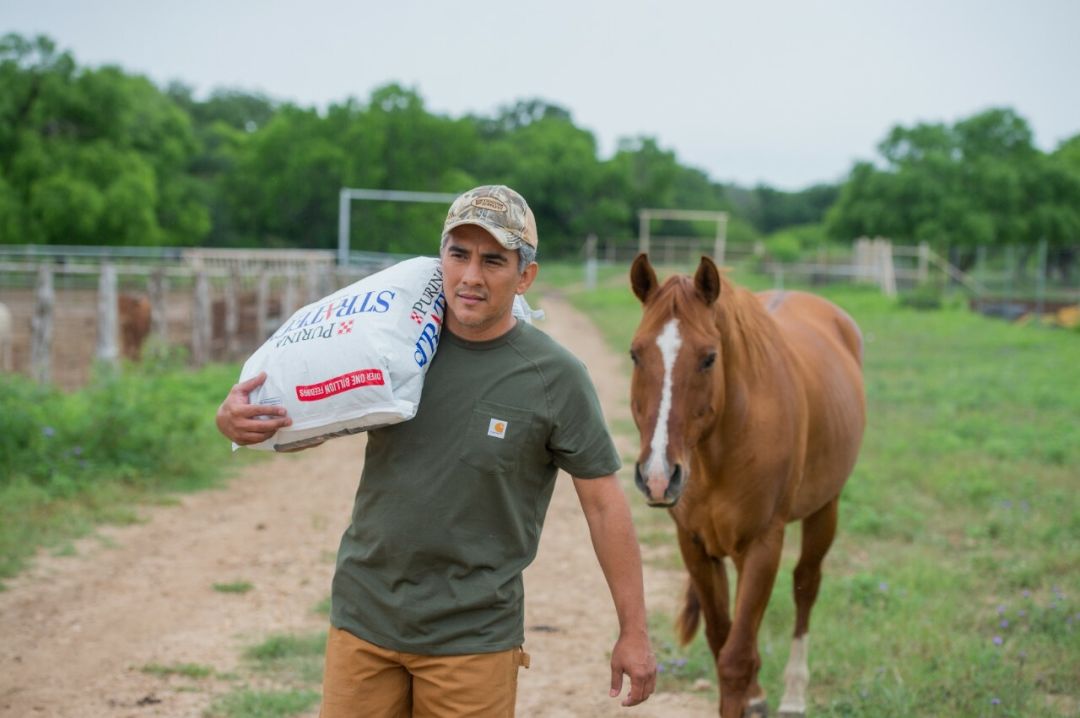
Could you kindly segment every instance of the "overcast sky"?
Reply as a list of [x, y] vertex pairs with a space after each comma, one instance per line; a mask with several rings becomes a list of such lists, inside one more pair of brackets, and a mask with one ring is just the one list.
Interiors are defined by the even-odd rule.
[[681, 163], [702, 169], [714, 180], [796, 189], [845, 177], [855, 160], [876, 158], [876, 145], [894, 124], [952, 122], [993, 106], [1011, 106], [1031, 124], [1038, 147], [1048, 151], [1080, 129], [1080, 0], [747, 0], [737, 3], [724, 0], [536, 0], [475, 3], [410, 0], [333, 2], [329, 0], [0, 0], [0, 30], [28, 35], [46, 33], [84, 65], [118, 64], [128, 72], [145, 74], [160, 85], [176, 79], [193, 87], [200, 98], [216, 87], [242, 88], [318, 109], [352, 96], [364, 101], [375, 87], [396, 81], [419, 92], [429, 111], [457, 117], [470, 112], [489, 116], [520, 99], [540, 98], [570, 110], [576, 124], [593, 132], [605, 159], [619, 138], [648, 135], [676, 154]]

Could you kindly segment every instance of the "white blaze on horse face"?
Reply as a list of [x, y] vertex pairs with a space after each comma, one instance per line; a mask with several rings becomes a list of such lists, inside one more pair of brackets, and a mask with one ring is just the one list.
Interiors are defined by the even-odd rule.
[[654, 481], [663, 482], [659, 497], [654, 494], [654, 498], [661, 498], [666, 490], [668, 478], [666, 460], [666, 454], [668, 439], [668, 427], [672, 405], [672, 392], [674, 368], [681, 343], [677, 319], [672, 319], [665, 326], [657, 338], [657, 345], [660, 350], [664, 369], [664, 375], [662, 383], [660, 405], [650, 447], [650, 454], [646, 474], [650, 490], [652, 490]]

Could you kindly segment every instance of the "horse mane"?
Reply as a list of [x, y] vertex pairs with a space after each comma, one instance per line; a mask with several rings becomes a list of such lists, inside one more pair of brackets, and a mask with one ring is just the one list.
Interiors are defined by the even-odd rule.
[[775, 322], [752, 292], [734, 283], [721, 272], [720, 277], [721, 289], [718, 297], [712, 306], [711, 316], [698, 310], [701, 301], [691, 277], [683, 275], [674, 276], [668, 279], [655, 298], [655, 302], [669, 313], [693, 325], [711, 319], [714, 327], [719, 331], [725, 359], [739, 361], [739, 357], [744, 357], [749, 371], [765, 365], [771, 356], [775, 356], [775, 348], [780, 339]]

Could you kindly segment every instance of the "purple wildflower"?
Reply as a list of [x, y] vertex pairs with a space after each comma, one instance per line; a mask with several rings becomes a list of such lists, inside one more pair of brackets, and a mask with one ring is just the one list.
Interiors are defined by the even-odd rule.
[[44, 426], [42, 430], [43, 435], [48, 438], [55, 435], [55, 429], [50, 426]]
[[1002, 619], [999, 625], [1000, 625], [1001, 628], [1008, 628], [1009, 624], [1009, 623], [1008, 619]]
[[1003, 639], [1000, 635], [995, 635], [992, 640], [993, 640], [994, 645], [1000, 646], [1003, 645]]

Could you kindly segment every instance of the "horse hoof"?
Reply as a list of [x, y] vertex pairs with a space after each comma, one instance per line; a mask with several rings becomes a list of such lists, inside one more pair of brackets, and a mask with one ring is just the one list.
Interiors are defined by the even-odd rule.
[[760, 700], [755, 702], [750, 703], [743, 711], [742, 718], [768, 718], [768, 707], [765, 700]]

